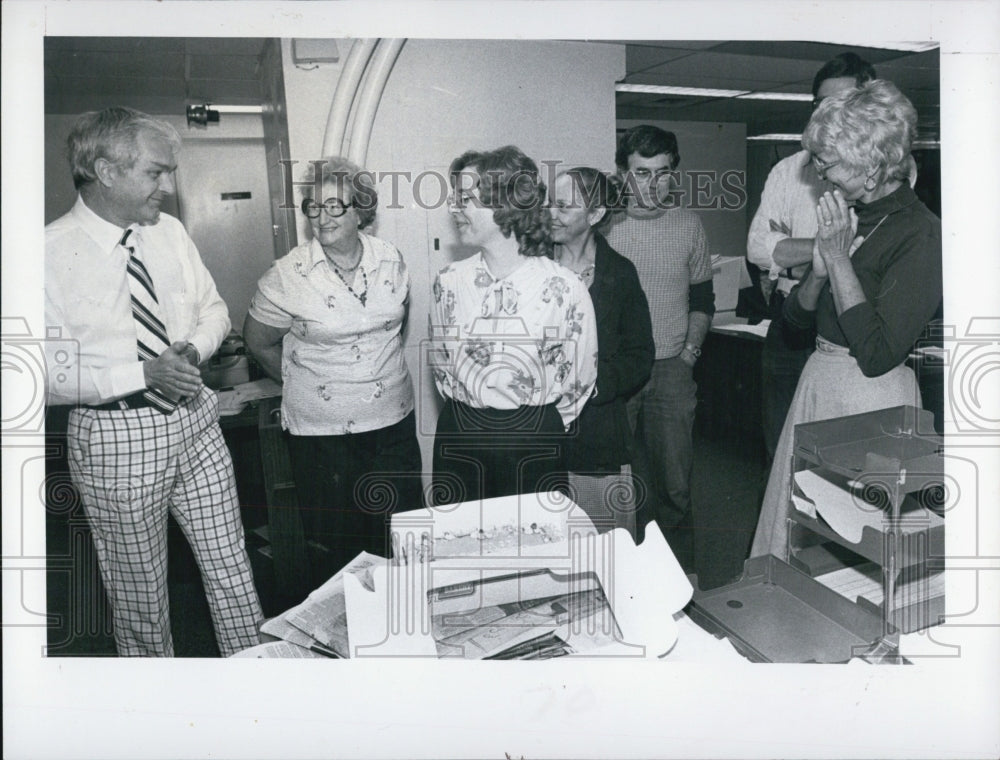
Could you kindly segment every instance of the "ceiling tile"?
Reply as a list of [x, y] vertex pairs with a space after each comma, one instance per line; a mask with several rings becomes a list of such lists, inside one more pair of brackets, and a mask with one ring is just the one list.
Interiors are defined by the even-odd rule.
[[939, 70], [940, 66], [940, 49], [935, 49], [919, 53], [911, 53], [896, 59], [890, 62], [893, 67], [898, 66], [914, 68], [923, 68]]
[[628, 45], [626, 49], [626, 69], [629, 73], [636, 72], [655, 67], [675, 59], [692, 55], [695, 51], [672, 48], [648, 46]]
[[713, 49], [717, 52], [777, 58], [797, 59], [809, 61], [815, 72], [826, 62], [842, 52], [853, 52], [873, 64], [898, 57], [906, 54], [898, 51], [860, 46], [850, 46], [841, 44], [806, 41], [728, 41]]
[[702, 75], [710, 72], [713, 76], [736, 77], [743, 79], [757, 79], [768, 82], [811, 81], [817, 71], [814, 61], [759, 56], [726, 54], [711, 51], [702, 52], [670, 62], [659, 67], [645, 72], [651, 74], [662, 73], [666, 76], [675, 76], [688, 77]]
[[644, 84], [674, 86], [701, 87], [720, 89], [730, 89], [744, 91], [771, 90], [782, 82], [738, 77], [730, 75], [707, 71], [702, 74], [679, 74], [666, 75], [661, 72], [644, 72], [629, 76], [626, 81], [631, 84]]
[[913, 68], [894, 65], [881, 65], [875, 70], [880, 78], [889, 80], [905, 93], [910, 89], [933, 90], [939, 90], [939, 71], [935, 69]]
[[704, 50], [713, 48], [725, 42], [722, 41], [700, 40], [610, 40], [608, 42], [615, 42], [621, 44], [651, 47], [671, 48], [681, 50]]

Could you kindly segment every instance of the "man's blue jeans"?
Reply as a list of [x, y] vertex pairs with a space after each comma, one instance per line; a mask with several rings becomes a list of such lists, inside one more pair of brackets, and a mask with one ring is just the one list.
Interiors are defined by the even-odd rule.
[[786, 326], [780, 314], [771, 320], [762, 351], [762, 390], [762, 419], [764, 438], [769, 462], [773, 461], [778, 441], [800, 377], [808, 359], [815, 349], [815, 331], [796, 331]]
[[690, 526], [691, 514], [690, 484], [692, 465], [692, 435], [696, 405], [696, 387], [691, 368], [679, 357], [655, 360], [649, 381], [628, 403], [629, 422], [637, 434], [637, 456], [633, 467], [634, 475], [644, 481], [639, 486], [639, 495], [645, 486], [646, 500], [660, 525], [664, 530], [680, 526], [683, 520]]

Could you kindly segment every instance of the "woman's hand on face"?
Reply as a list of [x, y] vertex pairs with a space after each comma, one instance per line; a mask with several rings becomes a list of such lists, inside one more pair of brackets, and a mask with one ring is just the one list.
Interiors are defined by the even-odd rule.
[[838, 189], [832, 192], [827, 191], [820, 198], [817, 208], [818, 229], [814, 249], [814, 272], [817, 251], [825, 266], [840, 258], [848, 259], [860, 243], [856, 238], [857, 218], [853, 208], [849, 208], [843, 196]]

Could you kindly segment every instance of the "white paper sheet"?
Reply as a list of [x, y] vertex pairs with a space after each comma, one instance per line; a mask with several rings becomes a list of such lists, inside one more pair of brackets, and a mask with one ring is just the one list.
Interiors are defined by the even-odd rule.
[[838, 484], [830, 482], [814, 471], [806, 469], [795, 473], [795, 481], [809, 499], [815, 504], [817, 513], [829, 524], [832, 529], [851, 543], [860, 543], [865, 526], [880, 532], [883, 530], [884, 512], [880, 509], [866, 503]]
[[[862, 597], [876, 605], [881, 605], [884, 599], [884, 591], [881, 567], [874, 563], [866, 563], [853, 567], [849, 567], [819, 576], [815, 580], [852, 601]], [[944, 595], [945, 591], [945, 577], [943, 571], [896, 584], [895, 597], [897, 606], [904, 606]]]
[[741, 321], [712, 321], [711, 330], [722, 332], [742, 332], [749, 333], [765, 339], [770, 325], [770, 320], [763, 320], [755, 325], [751, 325], [741, 318], [734, 318]]
[[351, 644], [350, 657], [438, 657], [431, 631], [427, 595], [428, 564], [391, 565], [384, 561], [372, 568], [373, 590], [365, 589], [356, 575], [348, 574], [344, 579], [344, 589]]
[[793, 494], [791, 498], [796, 509], [801, 512], [815, 519], [817, 516], [816, 506], [813, 502]]
[[261, 627], [261, 633], [269, 635], [295, 645], [306, 648], [318, 643], [316, 639], [287, 622], [287, 612], [265, 622]]
[[753, 663], [738, 652], [727, 637], [718, 638], [703, 629], [683, 613], [674, 615], [678, 631], [677, 642], [662, 659], [669, 662], [708, 664], [718, 664], [723, 663], [728, 666], [740, 666], [755, 667]]
[[716, 308], [720, 311], [736, 309], [739, 288], [751, 285], [746, 270], [746, 259], [741, 256], [725, 256], [711, 262], [713, 274], [713, 288]]
[[296, 643], [303, 643], [302, 636], [307, 637], [304, 646], [317, 642], [331, 649], [342, 657], [348, 657], [350, 651], [349, 630], [344, 590], [344, 577], [354, 578], [362, 585], [371, 589], [372, 579], [372, 567], [386, 560], [363, 551], [321, 586], [312, 592], [305, 601], [262, 626], [262, 631]]
[[691, 599], [693, 588], [655, 522], [646, 525], [644, 541], [637, 547], [625, 530], [618, 529], [602, 535], [597, 546], [603, 549], [604, 557], [599, 550], [595, 556], [598, 574], [607, 595], [626, 643], [643, 646], [647, 657], [658, 657], [668, 652], [677, 641], [678, 631], [674, 617]]
[[282, 386], [270, 378], [263, 378], [261, 379], [241, 384], [234, 386], [233, 391], [239, 401], [246, 402], [267, 398], [281, 396], [282, 394]]

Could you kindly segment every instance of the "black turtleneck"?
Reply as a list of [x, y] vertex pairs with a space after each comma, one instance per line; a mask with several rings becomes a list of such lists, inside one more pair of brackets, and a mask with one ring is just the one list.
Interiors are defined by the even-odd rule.
[[923, 205], [908, 185], [904, 185], [872, 203], [857, 202], [858, 233], [866, 239], [850, 260], [867, 300], [837, 315], [829, 281], [820, 293], [815, 313], [804, 310], [795, 296], [785, 300], [785, 318], [794, 325], [808, 327], [814, 323], [820, 336], [836, 344], [849, 347], [865, 376], [874, 377], [884, 374], [903, 362], [942, 301], [941, 221]]

